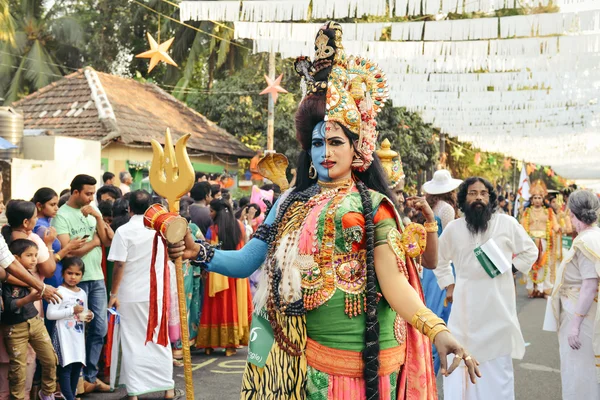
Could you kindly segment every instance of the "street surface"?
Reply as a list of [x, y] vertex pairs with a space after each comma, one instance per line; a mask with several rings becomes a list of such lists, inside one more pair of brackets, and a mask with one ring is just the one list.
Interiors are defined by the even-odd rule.
[[[555, 333], [541, 331], [546, 301], [542, 299], [528, 299], [523, 285], [518, 284], [517, 305], [519, 318], [525, 340], [528, 345], [525, 359], [514, 361], [517, 400], [531, 400], [535, 399], [554, 400], [561, 400], [560, 365], [557, 336]], [[232, 400], [239, 399], [239, 388], [247, 354], [245, 349], [240, 349], [237, 355], [230, 357], [225, 357], [224, 352], [217, 351], [208, 357], [201, 351], [192, 351], [192, 357], [195, 394], [195, 399], [202, 400]], [[107, 400], [120, 399], [127, 395], [123, 388], [114, 393], [106, 394], [92, 394], [84, 396], [83, 399], [96, 400]], [[184, 390], [183, 368], [175, 367], [174, 372], [177, 388]], [[153, 395], [141, 396], [140, 399], [162, 398], [162, 392]], [[441, 400], [442, 398], [441, 379], [437, 380]]]

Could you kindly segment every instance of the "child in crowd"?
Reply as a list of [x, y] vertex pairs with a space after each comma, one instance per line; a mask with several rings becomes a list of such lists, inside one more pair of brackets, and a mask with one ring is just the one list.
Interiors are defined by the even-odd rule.
[[67, 400], [74, 400], [76, 396], [79, 377], [86, 360], [85, 345], [84, 322], [92, 321], [93, 313], [87, 308], [87, 294], [77, 286], [81, 280], [85, 271], [84, 261], [77, 257], [66, 257], [63, 261], [62, 277], [64, 283], [58, 288], [58, 292], [62, 297], [62, 302], [58, 304], [52, 304], [48, 306], [46, 318], [57, 321], [52, 340], [59, 360], [58, 373], [58, 379], [63, 396]]
[[[41, 299], [42, 294], [35, 290], [9, 283], [4, 283], [2, 293], [4, 310], [1, 316], [0, 331], [10, 358], [9, 383], [11, 399], [22, 400], [25, 396], [25, 391], [28, 345], [30, 344], [33, 348], [42, 367], [42, 390], [38, 393], [41, 400], [53, 400], [56, 389], [56, 369], [57, 359], [46, 329], [33, 303]], [[27, 239], [17, 239], [10, 244], [9, 248], [19, 262], [26, 268], [31, 270], [36, 268], [37, 262], [38, 248], [35, 243]]]

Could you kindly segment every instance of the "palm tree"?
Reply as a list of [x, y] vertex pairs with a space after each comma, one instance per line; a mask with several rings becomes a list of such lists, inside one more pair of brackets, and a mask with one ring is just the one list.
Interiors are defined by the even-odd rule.
[[0, 41], [4, 42], [8, 42], [13, 45], [16, 45], [15, 38], [15, 34], [14, 21], [9, 11], [9, 0], [0, 0]]
[[[56, 1], [46, 10], [43, 6], [43, 0], [17, 0], [15, 6], [11, 1], [11, 11], [8, 18], [0, 20], [0, 24], [4, 23], [14, 26], [13, 33], [0, 37], [0, 97], [4, 97], [4, 104], [10, 104], [24, 94], [37, 90], [62, 77], [69, 67], [58, 58], [56, 54], [62, 54], [62, 59], [73, 58], [73, 53], [78, 54], [77, 47], [82, 44], [83, 32], [77, 20], [66, 13], [63, 5], [64, 1]], [[2, 14], [2, 4], [8, 4], [10, 0], [0, 0], [0, 14]]]

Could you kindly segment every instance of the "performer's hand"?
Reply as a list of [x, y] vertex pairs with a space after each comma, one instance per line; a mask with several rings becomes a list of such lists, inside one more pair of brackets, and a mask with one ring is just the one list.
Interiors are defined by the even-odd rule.
[[576, 323], [575, 318], [571, 323], [570, 331], [568, 337], [568, 342], [570, 347], [575, 350], [579, 350], [581, 347], [581, 342], [579, 337], [580, 333], [580, 327], [579, 323]]
[[193, 237], [189, 231], [188, 232], [183, 241], [176, 243], [168, 245], [168, 251], [170, 259], [175, 259], [179, 257], [183, 257], [183, 259], [195, 259], [200, 249], [200, 245], [195, 242]]
[[448, 304], [453, 302], [453, 294], [455, 286], [455, 284], [450, 284], [446, 289], [446, 303], [448, 303]]
[[428, 222], [432, 222], [435, 221], [435, 216], [431, 208], [428, 203], [424, 197], [413, 196], [406, 199], [406, 203], [408, 206], [409, 202], [417, 211], [421, 211], [425, 217]]
[[[456, 339], [447, 331], [439, 332], [435, 337], [435, 344], [440, 358], [441, 368], [441, 373], [445, 376], [449, 376], [460, 364], [460, 362], [464, 360], [471, 382], [475, 385], [477, 377], [481, 378], [481, 374], [478, 367], [479, 363], [473, 357], [468, 355], [468, 354]], [[448, 370], [447, 357], [450, 354], [456, 354], [452, 364]]]

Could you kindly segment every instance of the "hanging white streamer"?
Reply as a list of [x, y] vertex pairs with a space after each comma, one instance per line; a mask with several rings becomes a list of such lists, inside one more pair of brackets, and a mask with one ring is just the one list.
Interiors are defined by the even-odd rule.
[[241, 20], [246, 21], [285, 21], [308, 20], [309, 4], [311, 0], [261, 1], [242, 1], [242, 13]]
[[239, 21], [240, 1], [182, 1], [180, 4], [180, 21], [184, 22], [189, 20], [202, 21], [212, 20], [217, 21]]

